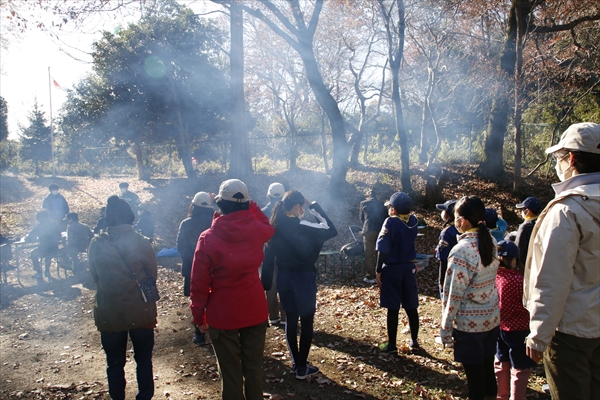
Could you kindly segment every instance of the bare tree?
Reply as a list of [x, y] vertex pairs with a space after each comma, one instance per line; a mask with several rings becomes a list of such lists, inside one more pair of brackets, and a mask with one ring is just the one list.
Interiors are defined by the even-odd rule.
[[[315, 0], [309, 18], [305, 18], [306, 7], [301, 6], [299, 0], [288, 0], [277, 3], [269, 0], [257, 0], [264, 8], [257, 7], [253, 8], [246, 4], [239, 4], [243, 10], [262, 21], [287, 42], [293, 49], [297, 51], [302, 60], [305, 67], [308, 81], [318, 102], [326, 113], [330, 123], [333, 141], [333, 165], [331, 173], [331, 183], [332, 189], [339, 189], [346, 183], [347, 161], [347, 143], [343, 118], [337, 102], [326, 85], [321, 74], [315, 55], [313, 42], [319, 21], [319, 17], [323, 7], [323, 0]], [[271, 14], [270, 19], [263, 11]], [[291, 14], [291, 18], [287, 15]]]
[[406, 129], [405, 128], [400, 95], [399, 76], [399, 72], [404, 53], [405, 31], [406, 24], [404, 0], [392, 0], [388, 2], [382, 0], [378, 0], [385, 27], [388, 46], [388, 59], [391, 71], [392, 85], [392, 98], [396, 128], [396, 132], [400, 143], [401, 157], [401, 180], [402, 190], [408, 193], [412, 192], [412, 188], [410, 180], [409, 157], [409, 149]]
[[[383, 43], [385, 39], [380, 25], [381, 18], [377, 4], [371, 1], [360, 2], [356, 1], [349, 3], [338, 3], [339, 9], [329, 18], [338, 20], [342, 19], [344, 23], [339, 25], [336, 32], [350, 54], [347, 60], [349, 70], [352, 75], [351, 83], [355, 98], [358, 111], [358, 122], [356, 127], [346, 124], [351, 134], [349, 141], [351, 147], [349, 160], [350, 166], [355, 167], [359, 165], [358, 158], [362, 144], [370, 125], [379, 117], [385, 85], [385, 72], [388, 60], [379, 50], [385, 50]], [[370, 109], [367, 103], [376, 98], [376, 105]], [[364, 141], [365, 151], [368, 146], [368, 142]], [[383, 67], [376, 61], [384, 61]]]

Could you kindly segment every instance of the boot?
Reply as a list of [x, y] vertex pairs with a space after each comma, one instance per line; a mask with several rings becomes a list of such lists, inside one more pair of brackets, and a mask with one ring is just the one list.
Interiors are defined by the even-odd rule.
[[512, 368], [511, 373], [511, 385], [512, 395], [511, 400], [526, 400], [526, 394], [529, 376], [531, 372], [531, 368], [521, 370]]
[[496, 359], [494, 365], [495, 372], [497, 383], [498, 390], [497, 393], [497, 400], [508, 400], [510, 396], [511, 384], [511, 366], [510, 362], [501, 362]]

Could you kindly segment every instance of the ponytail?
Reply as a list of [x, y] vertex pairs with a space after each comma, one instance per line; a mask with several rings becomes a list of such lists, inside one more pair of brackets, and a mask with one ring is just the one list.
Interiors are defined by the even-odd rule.
[[484, 221], [478, 224], [478, 246], [481, 260], [483, 265], [487, 266], [491, 264], [493, 260], [493, 244], [492, 237]]
[[464, 218], [474, 227], [478, 227], [478, 249], [482, 263], [486, 267], [491, 264], [493, 260], [494, 248], [492, 237], [485, 223], [485, 207], [482, 201], [478, 198], [474, 196], [465, 196], [457, 202], [454, 209], [456, 214]]
[[270, 223], [273, 227], [277, 227], [278, 223], [279, 220], [283, 217], [285, 213], [283, 209], [283, 202], [281, 201], [277, 201], [272, 211], [272, 214], [270, 219]]
[[277, 237], [277, 228], [280, 223], [287, 218], [286, 212], [291, 210], [296, 204], [304, 204], [305, 200], [304, 196], [299, 191], [295, 190], [291, 190], [286, 192], [280, 201], [277, 202], [274, 207], [272, 213], [270, 220], [270, 224], [276, 229], [276, 233], [267, 244], [267, 247], [270, 247], [271, 243], [275, 241]]

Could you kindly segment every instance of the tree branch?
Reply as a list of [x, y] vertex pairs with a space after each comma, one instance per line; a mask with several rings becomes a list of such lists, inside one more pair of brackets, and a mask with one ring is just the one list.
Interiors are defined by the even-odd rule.
[[567, 24], [558, 25], [550, 26], [536, 26], [532, 24], [529, 28], [527, 32], [534, 33], [549, 33], [554, 32], [571, 30], [578, 25], [584, 22], [600, 20], [600, 13], [595, 15], [591, 15], [582, 17], [575, 20]]
[[288, 30], [293, 36], [298, 37], [299, 33], [297, 27], [293, 25], [287, 17], [282, 13], [280, 9], [276, 6], [269, 0], [259, 0], [262, 4], [266, 6], [275, 16]]
[[240, 3], [238, 6], [251, 15], [255, 17], [263, 22], [269, 26], [276, 34], [282, 38], [291, 46], [298, 51], [299, 49], [299, 43], [297, 42], [289, 35], [272, 21], [264, 15], [261, 11], [257, 9], [253, 9], [245, 5]]
[[317, 28], [320, 14], [323, 6], [323, 0], [317, 0], [308, 28], [309, 34], [313, 37]]

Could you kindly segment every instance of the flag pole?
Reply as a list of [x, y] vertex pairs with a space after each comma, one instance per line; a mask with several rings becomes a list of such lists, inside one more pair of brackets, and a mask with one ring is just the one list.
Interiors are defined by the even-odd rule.
[[52, 177], [56, 177], [55, 160], [54, 137], [53, 133], [53, 129], [52, 106], [52, 80], [50, 71], [50, 67], [48, 67], [49, 89], [50, 119], [50, 133], [51, 147], [52, 169]]

